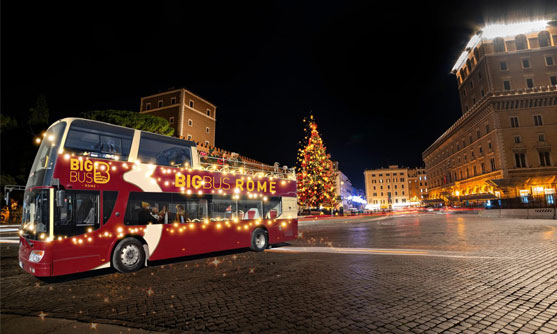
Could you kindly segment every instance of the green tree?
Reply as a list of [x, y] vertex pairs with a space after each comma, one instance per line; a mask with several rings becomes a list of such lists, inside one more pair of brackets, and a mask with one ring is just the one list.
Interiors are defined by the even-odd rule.
[[30, 133], [34, 136], [39, 134], [49, 126], [49, 109], [47, 104], [45, 94], [40, 94], [37, 98], [35, 105], [29, 109], [29, 115], [27, 123], [29, 127]]
[[142, 114], [137, 112], [121, 110], [101, 110], [99, 111], [92, 111], [84, 112], [80, 115], [85, 118], [137, 129], [160, 134], [171, 136], [174, 134], [174, 130], [170, 125], [168, 121], [163, 118], [146, 114]]
[[17, 128], [18, 124], [16, 119], [7, 115], [1, 114], [0, 112], [0, 131], [11, 130], [9, 129]]

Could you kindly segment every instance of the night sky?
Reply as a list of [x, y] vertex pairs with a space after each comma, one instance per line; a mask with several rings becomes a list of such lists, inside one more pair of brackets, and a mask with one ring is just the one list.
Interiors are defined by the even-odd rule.
[[[557, 13], [555, 1], [444, 1], [439, 6], [420, 1], [306, 2], [297, 1], [217, 2], [130, 2], [125, 5], [74, 2], [64, 5], [51, 1], [2, 3], [2, 113], [15, 117], [22, 123], [39, 94], [46, 94], [51, 121], [90, 110], [117, 109], [139, 111], [139, 97], [182, 86], [217, 105], [216, 145], [267, 163], [295, 164], [298, 141], [303, 139], [303, 118], [313, 112], [331, 158], [340, 162], [340, 168], [358, 188], [364, 188], [363, 170], [395, 164], [413, 167], [423, 165], [421, 153], [461, 115], [455, 76], [448, 74], [472, 34], [487, 21], [542, 15], [553, 17]], [[32, 141], [25, 133], [19, 138], [2, 134], [2, 173], [10, 173], [14, 141]]]

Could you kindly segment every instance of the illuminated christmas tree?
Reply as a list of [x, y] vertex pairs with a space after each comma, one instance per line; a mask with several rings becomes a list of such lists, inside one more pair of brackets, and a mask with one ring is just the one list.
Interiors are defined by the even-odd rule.
[[307, 140], [306, 145], [298, 150], [297, 184], [299, 205], [308, 208], [319, 208], [322, 206], [326, 208], [331, 208], [335, 206], [337, 201], [335, 193], [335, 173], [330, 155], [326, 153], [326, 149], [317, 129], [317, 124], [311, 115], [309, 119], [304, 119], [306, 136], [303, 140]]

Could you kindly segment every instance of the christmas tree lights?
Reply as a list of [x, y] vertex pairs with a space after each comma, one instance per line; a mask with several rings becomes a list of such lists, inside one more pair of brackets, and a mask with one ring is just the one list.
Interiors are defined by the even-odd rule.
[[304, 119], [306, 136], [303, 140], [307, 140], [306, 145], [298, 150], [297, 184], [298, 200], [300, 206], [308, 208], [331, 208], [336, 205], [335, 182], [336, 177], [330, 155], [326, 153], [326, 149], [317, 129], [317, 125], [312, 114], [308, 119]]

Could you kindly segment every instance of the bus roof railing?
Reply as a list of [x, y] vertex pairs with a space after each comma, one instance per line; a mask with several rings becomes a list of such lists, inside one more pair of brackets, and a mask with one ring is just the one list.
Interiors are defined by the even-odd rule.
[[295, 168], [283, 168], [287, 166], [281, 167], [277, 164], [272, 166], [261, 163], [261, 164], [243, 161], [235, 159], [228, 159], [220, 157], [206, 156], [202, 156], [200, 159], [200, 165], [202, 169], [209, 171], [214, 171], [236, 173], [267, 177], [273, 177], [283, 179], [296, 180]]

